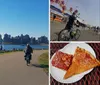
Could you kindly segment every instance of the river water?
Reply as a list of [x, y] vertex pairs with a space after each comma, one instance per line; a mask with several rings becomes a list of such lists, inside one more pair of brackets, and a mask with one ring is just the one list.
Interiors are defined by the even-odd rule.
[[[2, 45], [4, 51], [4, 48], [6, 50], [10, 50], [17, 49], [20, 50], [18, 49], [22, 50], [25, 49], [26, 45]], [[48, 45], [32, 45], [30, 46], [34, 49], [48, 49]]]

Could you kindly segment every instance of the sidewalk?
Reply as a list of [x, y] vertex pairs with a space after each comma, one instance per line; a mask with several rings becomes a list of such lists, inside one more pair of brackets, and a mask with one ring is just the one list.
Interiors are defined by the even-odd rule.
[[[27, 67], [29, 66], [26, 66], [26, 63], [24, 59], [24, 53], [22, 52], [16, 52], [14, 53], [9, 53], [1, 55], [0, 56], [0, 85], [48, 85], [48, 75], [44, 72], [42, 68], [31, 66]], [[38, 56], [39, 56], [43, 53], [47, 51], [44, 50], [36, 50], [33, 52], [32, 61], [31, 60], [32, 64], [36, 64], [37, 62]]]

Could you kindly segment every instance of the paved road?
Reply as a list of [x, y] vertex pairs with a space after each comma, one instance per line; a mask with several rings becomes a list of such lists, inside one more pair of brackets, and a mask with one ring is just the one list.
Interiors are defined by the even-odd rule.
[[[35, 67], [33, 66], [29, 66], [31, 67], [26, 66], [26, 64], [24, 60], [23, 55], [24, 55], [23, 52], [16, 52], [14, 53], [9, 53], [0, 55], [0, 85], [48, 85], [48, 77], [46, 73], [44, 72], [42, 68]], [[32, 63], [36, 64], [37, 62], [37, 60], [38, 56], [45, 52], [44, 50], [36, 50], [38, 51], [34, 51], [34, 53]]]
[[[92, 31], [94, 30], [90, 30], [87, 28], [83, 29], [85, 28], [82, 29], [81, 27], [79, 28], [77, 28], [81, 30], [81, 35], [79, 39], [77, 40], [80, 41], [99, 41], [100, 39], [100, 35], [97, 34]], [[59, 31], [61, 30], [65, 27], [65, 23], [62, 23], [54, 21], [55, 22], [51, 22], [50, 27], [51, 27], [50, 30], [51, 32], [50, 33], [51, 41], [56, 40], [57, 42], [57, 33], [61, 32]]]

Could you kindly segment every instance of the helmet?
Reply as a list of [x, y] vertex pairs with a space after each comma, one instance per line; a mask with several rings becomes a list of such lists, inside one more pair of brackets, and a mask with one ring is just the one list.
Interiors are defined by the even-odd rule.
[[29, 46], [29, 44], [26, 45]]
[[76, 13], [78, 13], [78, 10], [73, 11]]

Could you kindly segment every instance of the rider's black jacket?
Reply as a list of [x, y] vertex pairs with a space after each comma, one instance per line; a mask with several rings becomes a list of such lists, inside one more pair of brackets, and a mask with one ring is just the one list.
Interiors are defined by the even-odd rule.
[[[31, 47], [29, 46], [27, 46], [27, 47], [24, 52], [25, 52], [25, 56], [24, 56], [26, 60], [26, 57], [30, 57], [29, 58], [30, 61], [31, 59], [31, 54], [33, 51]], [[27, 56], [27, 55], [28, 55], [28, 56]]]
[[67, 23], [65, 28], [67, 29], [71, 29], [73, 25], [75, 20], [76, 20], [76, 17], [72, 15], [70, 16], [69, 17], [69, 21]]

